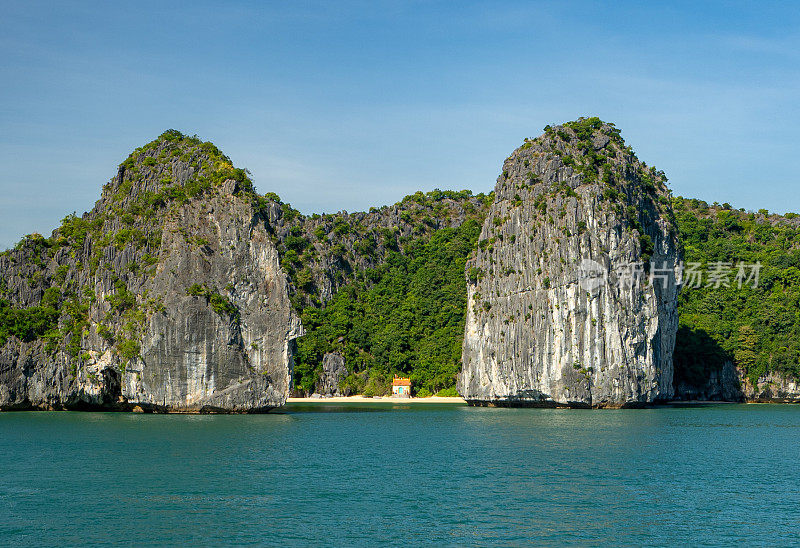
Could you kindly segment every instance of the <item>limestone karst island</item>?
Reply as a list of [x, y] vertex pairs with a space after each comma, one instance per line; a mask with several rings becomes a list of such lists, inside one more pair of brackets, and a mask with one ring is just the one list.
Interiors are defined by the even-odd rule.
[[800, 546], [800, 196], [794, 159], [800, 140], [800, 9], [788, 2], [397, 1], [235, 0], [115, 2], [35, 0], [3, 3], [0, 21], [0, 515], [0, 547], [393, 547]]
[[[744, 212], [670, 195], [665, 174], [639, 159], [616, 127], [597, 118], [579, 118], [527, 140], [504, 161], [494, 191], [488, 195], [448, 191], [418, 192], [395, 204], [360, 213], [302, 215], [273, 193], [258, 195], [245, 169], [238, 168], [214, 145], [171, 129], [125, 158], [89, 213], [67, 216], [49, 238], [33, 233], [1, 255], [0, 404], [1, 409], [81, 409], [165, 412], [264, 412], [284, 405], [289, 396], [391, 395], [393, 377], [408, 377], [407, 395], [461, 395], [470, 405], [509, 406], [633, 407], [679, 400], [798, 401], [796, 326], [787, 332], [764, 319], [776, 299], [797, 312], [796, 287], [781, 278], [775, 262], [792, 260], [793, 252], [776, 257], [774, 239], [797, 234], [796, 218]], [[741, 242], [770, 285], [756, 285], [751, 265], [744, 280], [732, 266], [716, 293], [749, 296], [746, 308], [737, 299], [724, 300], [725, 329], [707, 333], [709, 291], [681, 290], [688, 277], [685, 265], [726, 260], [722, 242]]]

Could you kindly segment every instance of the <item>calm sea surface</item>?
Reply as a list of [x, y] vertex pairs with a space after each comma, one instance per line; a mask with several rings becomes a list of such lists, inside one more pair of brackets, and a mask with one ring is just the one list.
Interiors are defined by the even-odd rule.
[[800, 543], [800, 406], [733, 405], [635, 410], [518, 410], [436, 406], [329, 408], [316, 404], [258, 416], [196, 416], [45, 412], [0, 413], [0, 545], [175, 544], [444, 544], [577, 544], [648, 545], [753, 543], [780, 545]]

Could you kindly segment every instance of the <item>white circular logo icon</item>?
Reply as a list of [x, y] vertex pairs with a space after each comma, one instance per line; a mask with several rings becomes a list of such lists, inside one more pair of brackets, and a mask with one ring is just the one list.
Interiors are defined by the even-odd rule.
[[606, 270], [602, 264], [596, 261], [586, 258], [580, 262], [578, 277], [579, 283], [582, 288], [587, 291], [595, 291], [605, 284], [607, 279], [607, 274]]

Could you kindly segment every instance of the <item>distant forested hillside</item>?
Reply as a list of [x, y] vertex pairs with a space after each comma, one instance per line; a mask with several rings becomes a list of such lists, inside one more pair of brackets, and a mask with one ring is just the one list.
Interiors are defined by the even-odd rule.
[[[719, 369], [726, 360], [732, 360], [753, 381], [768, 372], [775, 372], [791, 378], [800, 378], [800, 218], [796, 214], [770, 215], [765, 209], [755, 213], [732, 209], [730, 205], [708, 204], [700, 200], [679, 198], [672, 202], [684, 247], [686, 264], [700, 263], [699, 271], [705, 274], [699, 287], [694, 287], [696, 280], [688, 280], [681, 293], [679, 305], [680, 324], [675, 353], [675, 382], [685, 381], [692, 384], [702, 383], [712, 370]], [[739, 289], [736, 277], [739, 263], [761, 264], [757, 287], [752, 283], [743, 283]], [[716, 279], [708, 278], [714, 270], [721, 274]]]
[[[466, 307], [465, 265], [476, 244], [491, 196], [474, 196], [469, 192], [434, 191], [426, 194], [419, 192], [390, 207], [375, 209], [365, 214], [338, 214], [294, 219], [287, 238], [278, 246], [289, 256], [297, 234], [306, 236], [308, 252], [297, 256], [296, 262], [287, 266], [290, 272], [309, 271], [308, 282], [294, 284], [292, 300], [300, 312], [306, 334], [297, 341], [294, 372], [295, 389], [305, 393], [314, 392], [325, 353], [336, 352], [344, 357], [348, 372], [341, 388], [346, 393], [384, 394], [388, 392], [393, 374], [410, 375], [415, 387], [424, 395], [430, 393], [455, 394], [455, 381], [460, 365]], [[324, 290], [338, 285], [336, 292]]]

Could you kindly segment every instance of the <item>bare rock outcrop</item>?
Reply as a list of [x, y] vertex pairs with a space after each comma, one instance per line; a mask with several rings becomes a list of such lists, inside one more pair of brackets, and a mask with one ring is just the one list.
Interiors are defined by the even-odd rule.
[[120, 167], [117, 175], [108, 183], [94, 209], [80, 217], [68, 217], [49, 239], [34, 234], [0, 257], [0, 288], [4, 314], [16, 314], [20, 327], [0, 339], [0, 409], [133, 409], [176, 412], [262, 412], [284, 404], [291, 378], [292, 342], [303, 330], [289, 300], [287, 275], [281, 268], [274, 232], [268, 221], [267, 203], [256, 195], [244, 169], [236, 169], [214, 145], [171, 131], [133, 153]]
[[340, 388], [340, 384], [348, 374], [344, 358], [339, 352], [329, 352], [324, 355], [322, 362], [322, 370], [317, 384], [315, 388], [315, 392], [324, 396], [331, 396], [350, 395], [348, 394], [342, 394]]
[[639, 161], [614, 127], [595, 118], [547, 128], [545, 135], [527, 141], [506, 160], [495, 188], [495, 202], [484, 224], [477, 252], [467, 265], [468, 304], [463, 351], [463, 367], [458, 380], [458, 391], [473, 405], [541, 406], [562, 405], [585, 407], [638, 406], [672, 397], [672, 356], [678, 322], [677, 308], [680, 250], [664, 174]]

